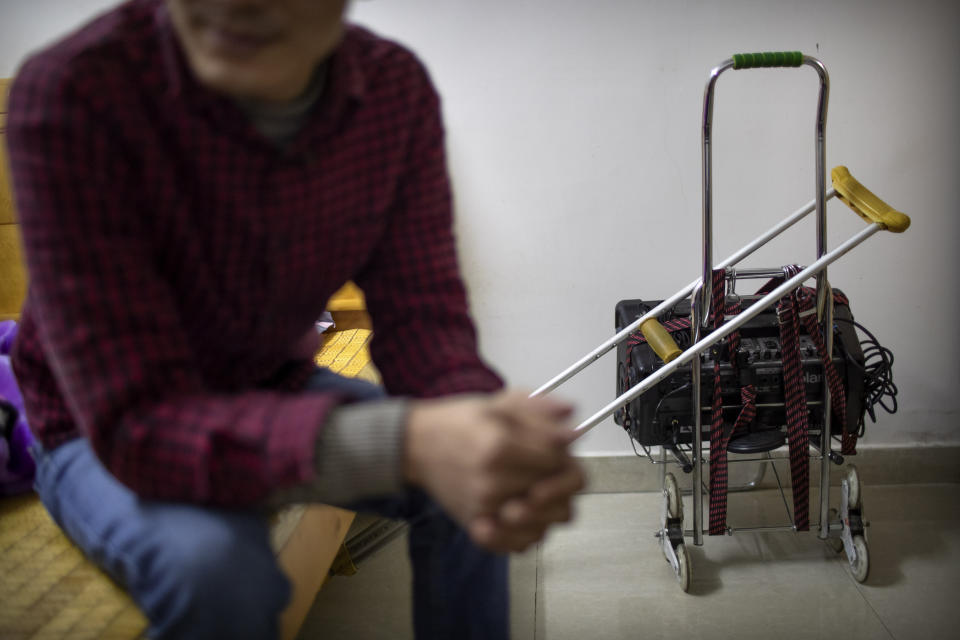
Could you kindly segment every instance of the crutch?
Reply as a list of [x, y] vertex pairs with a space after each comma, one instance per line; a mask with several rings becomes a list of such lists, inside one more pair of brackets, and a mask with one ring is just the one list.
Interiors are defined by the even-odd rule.
[[[736, 330], [810, 277], [817, 276], [818, 294], [827, 352], [832, 354], [832, 303], [826, 295], [826, 267], [881, 230], [901, 233], [911, 224], [908, 217], [890, 207], [852, 177], [845, 167], [836, 167], [831, 173], [833, 189], [825, 189], [825, 128], [830, 79], [822, 62], [798, 51], [760, 54], [737, 54], [712, 70], [705, 89], [703, 123], [703, 275], [629, 325], [533, 392], [533, 396], [541, 395], [557, 388], [612, 349], [639, 328], [665, 365], [578, 425], [576, 431], [583, 434], [686, 364], [691, 363], [695, 422], [693, 452], [694, 519], [693, 536], [695, 545], [703, 544], [701, 476], [702, 418], [700, 410], [700, 354]], [[812, 66], [821, 78], [816, 125], [816, 198], [719, 264], [716, 268], [732, 267], [816, 209], [817, 213], [816, 235], [818, 259], [706, 337], [700, 335], [707, 319], [710, 291], [704, 284], [710, 282], [712, 270], [712, 167], [711, 138], [714, 88], [719, 75], [727, 70], [763, 67], [798, 67], [802, 65]], [[836, 195], [870, 224], [831, 252], [826, 252], [826, 200]], [[682, 353], [656, 319], [662, 313], [693, 292], [691, 346]], [[829, 392], [824, 392], [825, 425], [822, 433], [820, 450], [824, 460], [821, 466], [821, 490], [820, 537], [825, 539], [829, 533], [827, 492], [823, 488], [829, 486], [830, 417]]]

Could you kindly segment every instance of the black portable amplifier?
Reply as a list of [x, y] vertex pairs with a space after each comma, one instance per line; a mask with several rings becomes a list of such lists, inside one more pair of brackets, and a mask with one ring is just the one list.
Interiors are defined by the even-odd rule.
[[[784, 389], [779, 326], [774, 304], [743, 325], [736, 354], [738, 374], [731, 365], [726, 338], [703, 353], [701, 369], [701, 423], [705, 442], [709, 435], [714, 382], [714, 358], [719, 355], [724, 423], [733, 424], [741, 408], [740, 389], [752, 383], [757, 391], [757, 415], [750, 432], [785, 429]], [[694, 416], [692, 409], [691, 365], [686, 364], [664, 380], [617, 411], [614, 416], [615, 422], [625, 428], [633, 439], [643, 446], [674, 445], [692, 442]], [[849, 306], [838, 302], [834, 306], [835, 323], [833, 360], [844, 383], [847, 404], [846, 421], [848, 431], [855, 434], [864, 409], [864, 356], [855, 331]], [[634, 341], [632, 337], [619, 343], [616, 381], [618, 397], [664, 365], [647, 343]], [[809, 414], [810, 433], [821, 433], [823, 424], [824, 367], [811, 338], [802, 327], [799, 343]], [[615, 308], [615, 324], [618, 332], [658, 305], [661, 300], [621, 300]], [[690, 299], [679, 302], [659, 317], [661, 323], [680, 318], [690, 318]], [[682, 350], [691, 344], [690, 329], [685, 329], [671, 334]], [[742, 296], [741, 303], [745, 309], [756, 301], [756, 296]], [[841, 433], [843, 426], [833, 419], [831, 430], [836, 436]]]

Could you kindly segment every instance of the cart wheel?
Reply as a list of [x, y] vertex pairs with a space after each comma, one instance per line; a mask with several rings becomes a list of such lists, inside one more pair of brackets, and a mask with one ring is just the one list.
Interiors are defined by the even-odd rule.
[[857, 582], [862, 583], [867, 579], [869, 572], [869, 552], [865, 538], [861, 535], [857, 535], [853, 537], [853, 544], [856, 554], [855, 560], [851, 561], [850, 565], [853, 576]]
[[861, 510], [861, 486], [857, 469], [854, 465], [850, 465], [847, 471], [846, 478], [849, 493], [848, 498], [849, 507], [852, 509]]
[[667, 513], [669, 518], [682, 518], [683, 512], [681, 495], [679, 489], [675, 476], [670, 472], [665, 475], [663, 490], [667, 506]]
[[691, 580], [691, 563], [686, 548], [684, 544], [680, 544], [674, 549], [678, 560], [679, 568], [677, 574], [678, 581], [683, 592], [688, 592]]
[[844, 544], [842, 538], [828, 538], [826, 541], [827, 545], [836, 553], [841, 553], [844, 549]]

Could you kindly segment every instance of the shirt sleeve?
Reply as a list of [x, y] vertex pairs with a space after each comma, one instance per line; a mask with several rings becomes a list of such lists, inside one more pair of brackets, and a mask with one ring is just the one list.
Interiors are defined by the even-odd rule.
[[410, 76], [416, 81], [413, 125], [405, 171], [401, 178], [387, 230], [367, 266], [356, 280], [365, 293], [368, 307], [374, 326], [371, 354], [391, 394], [430, 397], [462, 392], [497, 390], [503, 382], [479, 357], [475, 327], [469, 315], [466, 291], [459, 270], [439, 99], [424, 69], [418, 64]]
[[140, 203], [131, 166], [138, 162], [135, 150], [128, 149], [93, 100], [73, 85], [78, 83], [48, 63], [38, 68], [29, 65], [20, 72], [11, 92], [7, 136], [16, 199], [31, 282], [28, 301], [45, 356], [74, 420], [91, 441], [102, 462], [119, 480], [146, 498], [244, 507], [262, 501], [271, 491], [312, 480], [315, 444], [325, 417], [339, 399], [331, 394], [287, 394], [263, 391], [229, 394], [211, 392], [199, 375], [173, 293], [154, 265], [157, 248], [151, 245], [143, 218], [149, 209]]

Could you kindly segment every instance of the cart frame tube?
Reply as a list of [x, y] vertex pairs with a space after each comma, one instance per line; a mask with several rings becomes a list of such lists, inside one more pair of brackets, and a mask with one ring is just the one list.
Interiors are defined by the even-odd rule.
[[[702, 161], [703, 175], [702, 266], [700, 291], [692, 307], [691, 337], [694, 345], [705, 327], [709, 317], [713, 263], [712, 150], [712, 126], [715, 86], [720, 75], [735, 66], [732, 58], [723, 62], [712, 70], [704, 91], [702, 138]], [[826, 220], [825, 135], [827, 108], [829, 96], [829, 78], [823, 63], [811, 56], [802, 56], [802, 64], [813, 67], [819, 75], [820, 87], [815, 132], [815, 166], [816, 246], [818, 259], [826, 254]], [[702, 413], [696, 409], [693, 455], [693, 485], [696, 489], [693, 496], [694, 545], [703, 545], [703, 496], [700, 490], [703, 470], [702, 451]], [[825, 265], [817, 277], [818, 302], [826, 343], [827, 353], [832, 353], [832, 301], [825, 296], [828, 285]], [[824, 426], [821, 447], [822, 460], [828, 461], [830, 441], [830, 413], [829, 394], [824, 381]], [[829, 464], [825, 461], [821, 465], [820, 516], [821, 523], [826, 522], [828, 509]], [[701, 362], [698, 357], [692, 362], [693, 408], [701, 407]], [[820, 537], [825, 538], [828, 532], [821, 524]]]
[[[813, 67], [819, 75], [820, 87], [815, 132], [816, 198], [719, 264], [715, 268], [724, 268], [738, 263], [813, 211], [817, 211], [816, 242], [818, 260], [756, 303], [749, 310], [710, 335], [706, 342], [698, 344], [708, 319], [711, 290], [702, 284], [712, 282], [713, 258], [712, 229], [712, 123], [715, 85], [720, 74], [734, 67], [734, 59], [726, 60], [711, 71], [704, 93], [702, 152], [703, 168], [703, 219], [702, 276], [630, 324], [532, 393], [531, 397], [540, 396], [555, 389], [604, 355], [629, 336], [646, 320], [656, 317], [692, 293], [691, 316], [692, 347], [682, 355], [603, 408], [576, 428], [581, 435], [685, 363], [691, 362], [693, 407], [701, 407], [701, 359], [695, 356], [734, 330], [814, 274], [817, 278], [818, 302], [817, 306], [828, 353], [833, 349], [833, 304], [825, 267], [884, 227], [874, 223], [829, 254], [826, 247], [826, 201], [837, 193], [832, 189], [826, 190], [825, 134], [829, 89], [829, 77], [823, 64], [818, 59], [804, 55], [801, 64]], [[820, 515], [820, 539], [829, 536], [829, 506], [831, 409], [829, 391], [824, 380], [823, 395], [824, 427], [821, 434]], [[695, 409], [693, 459], [693, 536], [695, 545], [703, 545], [702, 438], [702, 412]]]

